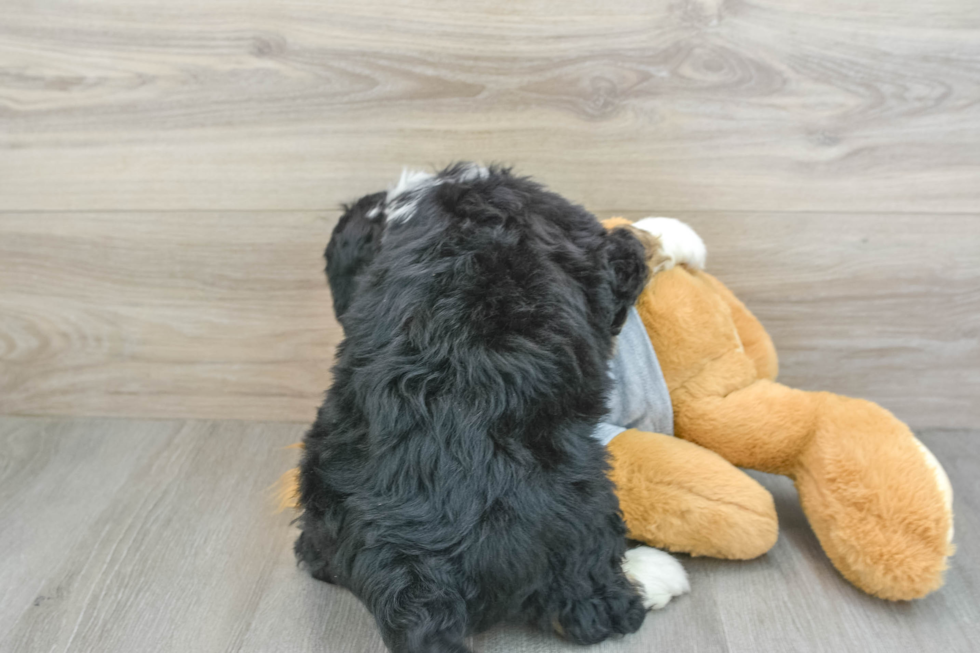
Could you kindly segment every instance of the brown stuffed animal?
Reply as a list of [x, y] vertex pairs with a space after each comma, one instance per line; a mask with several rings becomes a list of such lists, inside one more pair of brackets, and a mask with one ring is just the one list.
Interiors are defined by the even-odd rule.
[[[796, 484], [804, 511], [828, 556], [842, 574], [862, 590], [882, 598], [896, 600], [919, 598], [941, 586], [947, 557], [952, 554], [952, 490], [940, 465], [904, 424], [878, 405], [825, 392], [803, 392], [774, 382], [778, 368], [775, 350], [763, 327], [737, 298], [714, 277], [689, 265], [664, 266], [656, 255], [650, 257], [663, 271], [655, 272], [636, 305], [657, 356], [672, 400], [676, 438], [632, 430], [618, 435], [609, 444], [620, 502], [632, 537], [666, 549], [727, 558], [749, 558], [768, 550], [776, 538], [775, 515], [767, 491], [729, 464], [789, 476]], [[662, 236], [656, 219], [643, 221], [653, 235]], [[625, 219], [606, 220], [607, 228], [629, 224]]]

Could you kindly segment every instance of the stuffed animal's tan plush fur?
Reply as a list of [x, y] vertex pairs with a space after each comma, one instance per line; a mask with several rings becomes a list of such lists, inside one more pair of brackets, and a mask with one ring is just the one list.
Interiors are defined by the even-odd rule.
[[[942, 585], [947, 556], [952, 554], [952, 490], [940, 464], [903, 423], [877, 404], [824, 392], [804, 392], [774, 382], [779, 367], [771, 339], [749, 310], [718, 280], [696, 267], [677, 265], [654, 274], [636, 304], [653, 345], [670, 392], [676, 438], [630, 430], [618, 435], [609, 445], [620, 502], [633, 537], [667, 549], [726, 558], [749, 558], [765, 552], [776, 540], [776, 521], [771, 498], [758, 484], [733, 466], [789, 476], [796, 484], [804, 511], [830, 560], [847, 579], [870, 594], [892, 600], [918, 599]], [[627, 222], [614, 218], [605, 222], [608, 229]]]

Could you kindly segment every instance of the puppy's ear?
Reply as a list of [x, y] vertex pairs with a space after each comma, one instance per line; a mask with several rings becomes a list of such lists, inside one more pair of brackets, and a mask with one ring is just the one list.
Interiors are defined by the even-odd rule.
[[626, 320], [629, 309], [633, 306], [647, 282], [649, 270], [647, 265], [644, 245], [636, 238], [629, 228], [616, 228], [608, 231], [608, 258], [611, 274], [611, 284], [615, 305], [611, 330], [613, 335], [618, 335]]
[[379, 249], [384, 222], [383, 207], [386, 194], [382, 192], [363, 197], [351, 206], [347, 207], [334, 229], [324, 254], [326, 261], [326, 273], [331, 291], [336, 316], [339, 321], [354, 299], [357, 277], [371, 262]]

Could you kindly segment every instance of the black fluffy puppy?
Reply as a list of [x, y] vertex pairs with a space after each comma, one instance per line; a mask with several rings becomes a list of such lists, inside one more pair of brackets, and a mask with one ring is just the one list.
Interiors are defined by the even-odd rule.
[[345, 338], [338, 349], [334, 381], [306, 438], [300, 478], [301, 530], [295, 552], [314, 577], [350, 588], [373, 613], [388, 647], [396, 653], [465, 652], [464, 637], [503, 619], [519, 619], [557, 630], [574, 642], [591, 643], [639, 629], [645, 614], [638, 590], [624, 575], [625, 529], [607, 472], [606, 449], [589, 435], [604, 412], [612, 343], [648, 274], [641, 245], [627, 230], [606, 231], [592, 215], [533, 182], [501, 170], [459, 164], [436, 175], [406, 175], [395, 190], [362, 198], [344, 214], [327, 249], [328, 271]]

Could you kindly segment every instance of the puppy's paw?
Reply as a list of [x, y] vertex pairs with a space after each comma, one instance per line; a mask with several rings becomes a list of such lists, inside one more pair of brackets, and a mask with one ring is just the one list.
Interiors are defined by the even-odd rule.
[[633, 584], [624, 582], [620, 576], [619, 581], [604, 587], [596, 588], [596, 594], [587, 598], [570, 601], [560, 611], [554, 625], [556, 631], [562, 636], [572, 642], [583, 645], [596, 644], [612, 636], [629, 634], [637, 631], [643, 623], [647, 610], [643, 604], [642, 597]]
[[662, 269], [668, 269], [679, 264], [685, 264], [698, 269], [704, 269], [706, 258], [706, 248], [702, 239], [691, 227], [677, 219], [665, 217], [648, 217], [635, 222], [632, 226], [658, 237], [661, 243], [662, 253], [667, 259]]
[[671, 555], [663, 551], [645, 546], [640, 546], [626, 551], [623, 563], [623, 570], [628, 577], [637, 584], [643, 596], [644, 606], [648, 609], [660, 609], [666, 606], [672, 598], [690, 591], [690, 586], [686, 573], [680, 563]]

